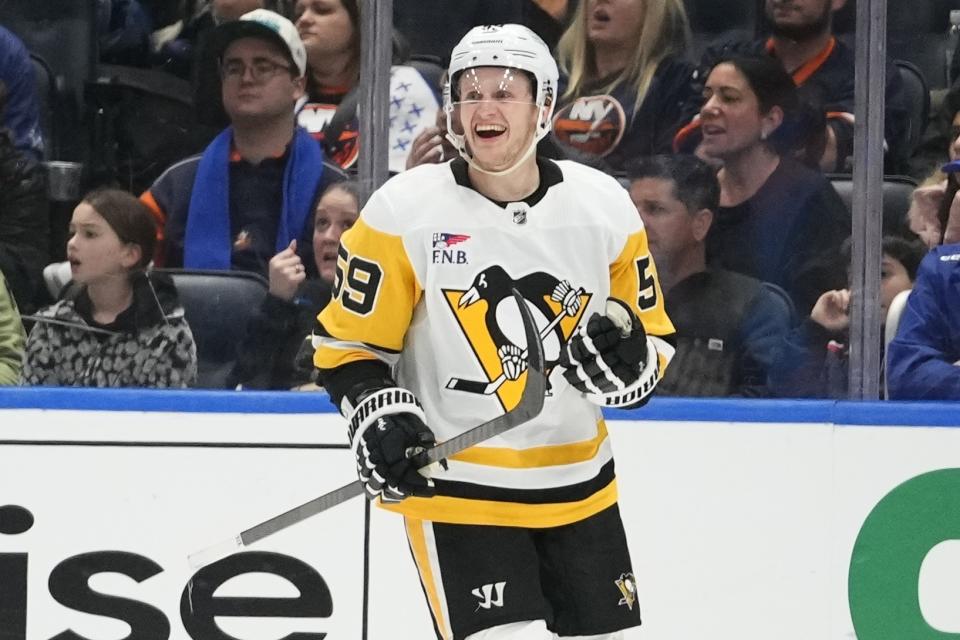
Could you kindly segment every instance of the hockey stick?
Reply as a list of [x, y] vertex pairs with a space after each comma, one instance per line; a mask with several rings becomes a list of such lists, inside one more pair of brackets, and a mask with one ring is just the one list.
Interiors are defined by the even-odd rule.
[[[518, 404], [511, 410], [498, 417], [474, 427], [426, 451], [429, 462], [427, 466], [516, 427], [533, 419], [541, 412], [545, 398], [546, 384], [543, 349], [532, 314], [523, 302], [523, 298], [516, 289], [512, 289], [512, 294], [518, 302], [528, 346], [527, 353], [527, 379]], [[240, 533], [230, 539], [187, 556], [190, 565], [196, 569], [207, 565], [231, 554], [242, 548], [269, 536], [363, 493], [363, 485], [358, 481], [354, 481], [335, 490], [267, 520]]]
[[[490, 395], [496, 392], [507, 380], [506, 373], [502, 372], [497, 378], [491, 381], [487, 382], [475, 380], [469, 380], [453, 377], [447, 382], [446, 387], [448, 389], [483, 395]], [[563, 319], [572, 316], [561, 310], [539, 334], [539, 341], [543, 341]], [[583, 293], [583, 289], [579, 288], [576, 292], [578, 296]], [[522, 357], [527, 358], [527, 353], [525, 349], [522, 353]]]

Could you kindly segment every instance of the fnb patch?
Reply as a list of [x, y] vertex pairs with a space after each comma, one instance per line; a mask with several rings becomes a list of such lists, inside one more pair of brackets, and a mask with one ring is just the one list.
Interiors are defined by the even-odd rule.
[[432, 264], [467, 264], [467, 258], [466, 251], [462, 249], [452, 249], [451, 247], [465, 242], [470, 239], [470, 235], [438, 232], [433, 234], [432, 244], [433, 248], [432, 255]]

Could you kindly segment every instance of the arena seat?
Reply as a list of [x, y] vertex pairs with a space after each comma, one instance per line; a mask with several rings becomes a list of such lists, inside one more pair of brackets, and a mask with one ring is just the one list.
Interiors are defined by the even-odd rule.
[[67, 99], [58, 102], [52, 116], [63, 133], [63, 147], [50, 159], [82, 160], [89, 142], [80, 132], [83, 121], [83, 93], [85, 85], [92, 77], [98, 57], [96, 26], [96, 0], [71, 0], [67, 2], [58, 2], [31, 0], [3, 0], [0, 4], [0, 22], [19, 37], [31, 52], [42, 58], [52, 71], [54, 86], [59, 88]]
[[751, 41], [756, 38], [758, 25], [762, 14], [758, 7], [758, 0], [729, 0], [725, 3], [714, 0], [684, 0], [692, 35], [692, 54], [694, 60], [699, 60], [704, 51], [708, 48], [730, 42]]
[[268, 284], [265, 278], [255, 273], [235, 271], [172, 269], [159, 269], [160, 273], [170, 274], [177, 289], [196, 343], [198, 359], [198, 378], [196, 386], [200, 388], [225, 388], [226, 380], [236, 360], [236, 351], [244, 336], [249, 319], [259, 307], [268, 290]]
[[166, 72], [118, 65], [101, 64], [96, 67], [95, 78], [87, 85], [86, 99], [91, 115], [93, 148], [101, 151], [90, 158], [87, 172], [93, 182], [117, 184], [134, 193], [142, 193], [173, 163], [202, 151], [220, 130], [200, 124], [190, 83]]
[[[905, 176], [885, 176], [883, 183], [883, 227], [884, 233], [893, 233], [903, 230], [906, 226], [906, 216], [910, 206], [912, 193], [917, 184], [912, 178]], [[852, 207], [852, 193], [853, 189], [852, 178], [849, 174], [827, 174], [828, 178], [849, 209]]]
[[896, 167], [907, 167], [907, 162], [922, 140], [930, 115], [931, 98], [928, 84], [921, 70], [914, 63], [904, 60], [895, 60], [894, 63], [902, 80], [910, 115], [907, 129], [903, 140], [898, 141], [899, 157]]
[[59, 141], [57, 137], [57, 131], [55, 114], [56, 110], [57, 98], [56, 78], [51, 68], [42, 57], [32, 52], [30, 56], [33, 65], [36, 88], [36, 92], [40, 114], [40, 126], [44, 141], [44, 159], [54, 159], [59, 151]]
[[889, 395], [887, 385], [887, 360], [888, 346], [895, 337], [897, 332], [901, 316], [905, 307], [911, 290], [906, 290], [899, 293], [893, 298], [887, 312], [884, 329], [884, 378], [883, 399], [889, 399]]

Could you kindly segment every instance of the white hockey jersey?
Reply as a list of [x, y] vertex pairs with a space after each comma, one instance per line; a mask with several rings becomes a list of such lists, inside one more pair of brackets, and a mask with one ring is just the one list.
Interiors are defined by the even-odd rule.
[[[363, 359], [380, 359], [391, 366], [397, 382], [417, 395], [439, 443], [516, 406], [527, 376], [510, 380], [501, 363], [505, 355], [527, 347], [512, 287], [521, 293], [537, 322], [543, 342], [549, 389], [542, 413], [534, 420], [450, 458], [449, 468], [434, 475], [438, 493], [435, 498], [410, 498], [386, 507], [415, 518], [452, 523], [536, 527], [558, 526], [581, 520], [616, 503], [616, 489], [611, 448], [600, 410], [566, 382], [560, 371], [553, 371], [563, 344], [593, 312], [603, 313], [608, 295], [626, 302], [642, 320], [648, 335], [664, 337], [672, 334], [640, 216], [623, 188], [613, 178], [577, 163], [540, 161], [541, 187], [530, 199], [501, 206], [469, 187], [465, 162], [457, 160], [449, 164], [421, 166], [392, 178], [372, 196], [355, 225], [342, 236], [333, 300], [318, 317], [325, 333], [315, 353], [315, 366], [325, 370]], [[662, 373], [673, 350], [665, 342], [657, 341]]]

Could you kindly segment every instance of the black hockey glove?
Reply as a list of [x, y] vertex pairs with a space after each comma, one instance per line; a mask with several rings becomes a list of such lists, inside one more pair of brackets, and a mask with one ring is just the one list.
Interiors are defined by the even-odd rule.
[[378, 390], [360, 400], [349, 416], [349, 436], [356, 459], [359, 478], [364, 485], [367, 498], [371, 500], [379, 497], [385, 502], [397, 502], [409, 496], [432, 497], [435, 493], [433, 482], [419, 469], [430, 464], [425, 451], [435, 445], [434, 433], [425, 425], [423, 410], [413, 393], [397, 386]]
[[584, 326], [580, 326], [561, 351], [559, 365], [564, 368], [563, 374], [568, 383], [586, 395], [589, 400], [602, 406], [624, 407], [636, 404], [652, 391], [659, 377], [657, 352], [647, 338], [642, 324], [630, 308], [616, 298], [607, 298], [606, 315], [593, 314]]

